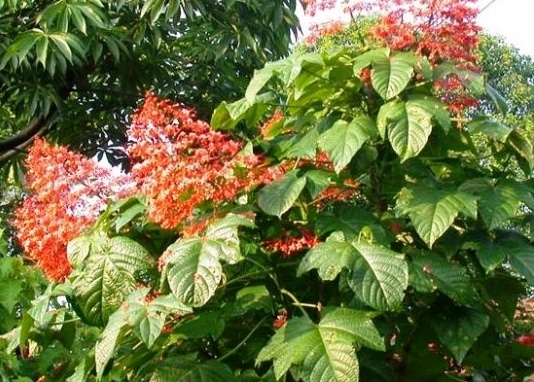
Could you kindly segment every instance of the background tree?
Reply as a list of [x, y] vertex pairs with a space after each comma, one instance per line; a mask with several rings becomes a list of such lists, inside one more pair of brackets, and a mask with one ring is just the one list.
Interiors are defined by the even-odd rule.
[[287, 55], [291, 38], [297, 31], [296, 0], [255, 1], [177, 0], [122, 1], [106, 0], [74, 0], [40, 1], [9, 0], [0, 2], [0, 159], [5, 179], [10, 170], [7, 161], [26, 148], [36, 134], [68, 144], [90, 156], [105, 156], [111, 164], [123, 163], [124, 155], [119, 148], [124, 141], [125, 118], [147, 90], [154, 90], [162, 95], [178, 99], [197, 109], [200, 116], [207, 117], [222, 99], [235, 99], [244, 89], [254, 69], [261, 67], [268, 60]]

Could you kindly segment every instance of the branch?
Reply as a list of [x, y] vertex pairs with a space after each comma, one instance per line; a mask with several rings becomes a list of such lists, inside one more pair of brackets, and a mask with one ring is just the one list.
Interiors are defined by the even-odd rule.
[[[0, 150], [0, 168], [4, 166], [8, 162], [10, 158], [22, 152], [32, 143], [35, 136], [40, 135], [46, 133], [49, 127], [46, 121], [43, 117], [40, 117], [35, 119], [41, 119], [43, 120], [39, 128], [35, 130], [33, 134], [26, 137], [26, 139], [19, 144], [13, 147], [9, 147], [2, 150]], [[15, 137], [22, 135], [22, 132], [26, 132], [31, 125], [20, 133], [15, 136], [6, 139], [0, 143], [10, 140], [14, 140]]]
[[21, 145], [29, 141], [38, 133], [44, 128], [46, 120], [42, 114], [40, 116], [33, 118], [29, 125], [24, 129], [14, 135], [4, 139], [0, 141], [0, 153], [5, 153], [10, 151], [15, 150]]

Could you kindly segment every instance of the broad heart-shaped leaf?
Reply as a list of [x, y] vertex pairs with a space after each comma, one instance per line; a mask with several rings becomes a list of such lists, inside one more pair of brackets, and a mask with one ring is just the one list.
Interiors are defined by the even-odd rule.
[[396, 96], [404, 90], [412, 78], [414, 70], [415, 57], [409, 53], [399, 53], [394, 55], [384, 55], [374, 57], [372, 62], [371, 81], [372, 85], [375, 90], [384, 100], [388, 100]]
[[397, 207], [400, 213], [409, 216], [418, 234], [430, 248], [435, 241], [445, 233], [452, 224], [460, 212], [469, 217], [476, 218], [477, 214], [477, 201], [476, 197], [468, 193], [455, 190], [443, 190], [421, 185], [404, 187], [399, 194], [397, 202]]
[[378, 350], [384, 350], [384, 342], [374, 325], [369, 314], [346, 308], [337, 308], [327, 312], [318, 324], [313, 323], [308, 317], [299, 317], [289, 320], [285, 326], [276, 332], [269, 342], [260, 352], [257, 358], [257, 363], [273, 360], [275, 375], [278, 381], [292, 365], [298, 365], [301, 376], [304, 381], [358, 382], [359, 378], [359, 369], [354, 347], [354, 343], [363, 345]]
[[[432, 119], [436, 118], [440, 124], [445, 123], [442, 107], [439, 102], [432, 98], [428, 97], [411, 97], [407, 102], [397, 100], [385, 104], [381, 107], [377, 116], [377, 126], [381, 136], [385, 137], [387, 132], [388, 138], [394, 150], [403, 161], [416, 156], [420, 153], [426, 144], [433, 128]], [[435, 109], [435, 113], [431, 112]]]
[[368, 139], [376, 135], [377, 130], [373, 121], [367, 115], [354, 118], [350, 123], [343, 120], [338, 120], [326, 131], [320, 135], [318, 142], [319, 147], [326, 152], [333, 163], [335, 171], [338, 173], [348, 164], [357, 152]]
[[222, 278], [222, 268], [220, 260], [232, 264], [236, 263], [241, 260], [241, 253], [239, 244], [238, 231], [238, 226], [254, 226], [251, 221], [239, 215], [229, 214], [225, 217], [213, 223], [206, 229], [206, 233], [201, 237], [196, 236], [187, 238], [181, 238], [167, 248], [162, 256], [165, 261], [165, 266], [162, 274], [163, 280], [167, 280], [169, 286], [173, 294], [185, 305], [198, 307], [205, 304], [214, 294]]
[[279, 217], [291, 208], [300, 195], [306, 184], [306, 177], [298, 177], [296, 171], [290, 171], [284, 175], [281, 179], [276, 180], [261, 189], [258, 196], [258, 205], [265, 213]]
[[358, 298], [366, 304], [380, 311], [392, 311], [396, 310], [401, 306], [404, 296], [404, 292], [408, 285], [408, 265], [403, 256], [400, 254], [378, 245], [358, 243], [354, 245], [358, 253], [356, 260], [353, 265], [352, 273], [349, 277], [348, 281], [350, 288], [354, 291]]
[[530, 285], [534, 285], [534, 246], [523, 236], [517, 233], [508, 233], [504, 238], [500, 238], [497, 242], [508, 256], [509, 262], [512, 267], [527, 280]]
[[466, 306], [470, 306], [477, 301], [476, 291], [467, 273], [466, 268], [460, 265], [451, 263], [441, 256], [437, 254], [428, 252], [422, 252], [415, 256], [410, 264], [410, 283], [416, 290], [427, 293], [438, 290], [457, 302]]
[[431, 316], [431, 324], [435, 331], [439, 339], [449, 350], [460, 365], [467, 353], [479, 337], [487, 328], [489, 324], [489, 317], [484, 313], [477, 310], [462, 308], [457, 308], [450, 312]]
[[[68, 254], [69, 259], [73, 264], [74, 270], [70, 278], [73, 286], [74, 294], [74, 305], [79, 313], [86, 322], [95, 325], [104, 325], [108, 318], [120, 305], [126, 296], [136, 288], [136, 282], [135, 275], [140, 272], [148, 270], [153, 261], [145, 248], [130, 238], [119, 236], [109, 238], [104, 234], [98, 232], [87, 237], [91, 244], [88, 249], [82, 249], [80, 253], [77, 252]], [[81, 247], [75, 246], [75, 248], [85, 248], [86, 242]], [[81, 257], [85, 260], [80, 262]]]
[[159, 364], [150, 379], [150, 382], [232, 382], [236, 381], [232, 371], [228, 365], [217, 361], [212, 361], [198, 362], [196, 353], [186, 355], [167, 358]]
[[101, 376], [107, 364], [114, 354], [119, 339], [125, 332], [127, 328], [131, 328], [134, 333], [150, 348], [161, 333], [167, 316], [172, 313], [182, 315], [192, 312], [192, 309], [183, 305], [173, 295], [168, 295], [160, 296], [147, 302], [147, 295], [151, 289], [147, 288], [136, 290], [129, 295], [119, 309], [114, 312], [110, 317], [108, 322], [95, 346], [95, 359], [97, 375]]
[[484, 178], [476, 178], [468, 181], [461, 185], [459, 189], [478, 197], [478, 207], [481, 215], [488, 228], [492, 229], [500, 227], [510, 219], [517, 215], [519, 207], [523, 203], [530, 207], [534, 206], [534, 198], [529, 188], [521, 183], [511, 179], [504, 179], [494, 184], [492, 180]]

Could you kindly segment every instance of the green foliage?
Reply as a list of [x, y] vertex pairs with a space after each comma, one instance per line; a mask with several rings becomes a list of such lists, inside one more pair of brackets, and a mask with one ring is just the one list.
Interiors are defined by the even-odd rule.
[[[68, 280], [24, 301], [25, 285], [14, 283], [0, 301], [0, 309], [13, 309], [21, 302], [20, 317], [13, 318], [0, 342], [3, 373], [9, 377], [82, 381], [372, 381], [521, 380], [531, 374], [534, 351], [518, 342], [514, 318], [518, 300], [528, 294], [534, 282], [532, 227], [534, 206], [533, 183], [527, 179], [534, 164], [534, 152], [527, 136], [506, 123], [508, 119], [480, 114], [451, 115], [443, 97], [435, 93], [434, 80], [461, 74], [466, 93], [476, 96], [485, 91], [497, 110], [505, 111], [504, 98], [486, 84], [485, 75], [457, 68], [450, 62], [434, 66], [412, 53], [362, 47], [360, 43], [331, 50], [300, 51], [257, 70], [240, 100], [221, 103], [213, 113], [212, 126], [250, 138], [250, 147], [285, 174], [265, 185], [244, 192], [235, 203], [197, 205], [190, 222], [197, 233], [169, 233], [147, 222], [143, 197], [113, 202], [90, 231], [68, 243], [68, 256], [74, 271]], [[179, 8], [186, 19], [209, 12], [197, 2], [154, 1], [145, 2], [139, 11], [152, 28]], [[75, 26], [81, 34], [99, 25], [81, 21], [91, 8], [64, 8], [73, 22], [43, 14], [49, 25]], [[284, 116], [263, 136], [259, 136], [256, 128], [278, 109]], [[30, 361], [14, 353], [28, 348], [39, 367], [22, 370]], [[6, 66], [33, 54], [34, 46], [13, 54]], [[22, 261], [7, 262], [3, 279], [12, 278]], [[63, 51], [54, 42], [47, 47], [69, 62]], [[230, 1], [213, 7], [230, 7], [240, 2]], [[73, 64], [79, 52], [69, 45]]]

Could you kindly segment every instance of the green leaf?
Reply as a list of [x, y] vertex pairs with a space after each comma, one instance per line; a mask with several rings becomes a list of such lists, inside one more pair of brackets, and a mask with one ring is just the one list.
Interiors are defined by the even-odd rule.
[[429, 247], [448, 230], [461, 211], [467, 217], [476, 218], [477, 214], [477, 201], [476, 197], [468, 193], [455, 190], [441, 190], [431, 187], [419, 185], [413, 186], [405, 187], [400, 191], [397, 202], [397, 207], [401, 214], [409, 216], [418, 234]]
[[356, 260], [353, 265], [352, 274], [348, 279], [349, 285], [361, 301], [370, 306], [380, 311], [394, 311], [400, 308], [404, 297], [404, 292], [408, 285], [408, 265], [405, 260], [404, 256], [379, 245], [375, 245], [359, 243], [354, 245], [358, 253]]
[[258, 205], [266, 214], [280, 217], [292, 207], [300, 195], [306, 184], [306, 177], [298, 177], [296, 171], [292, 171], [285, 174], [283, 178], [274, 181], [261, 189], [258, 195]]
[[328, 310], [319, 323], [315, 325], [308, 317], [301, 317], [290, 319], [285, 326], [276, 332], [269, 342], [260, 352], [257, 358], [257, 363], [273, 360], [275, 375], [278, 380], [287, 372], [292, 365], [298, 365], [303, 381], [321, 381], [358, 382], [359, 367], [354, 349], [354, 342], [379, 350], [384, 350], [383, 340], [373, 324], [369, 314], [345, 308], [336, 309]]
[[485, 86], [487, 95], [490, 97], [496, 107], [498, 112], [502, 114], [506, 114], [508, 111], [508, 103], [506, 99], [494, 88], [488, 83], [486, 83]]
[[150, 382], [234, 382], [236, 380], [229, 366], [217, 361], [209, 361], [199, 362], [195, 353], [177, 357], [170, 357], [159, 363], [156, 369], [150, 379]]
[[318, 127], [313, 127], [302, 136], [295, 136], [294, 141], [284, 153], [285, 157], [290, 158], [299, 158], [314, 159], [317, 154], [317, 144], [319, 137]]
[[507, 254], [510, 265], [520, 274], [524, 277], [530, 285], [534, 285], [534, 247], [526, 238], [519, 234], [515, 233], [510, 233], [503, 238], [498, 240], [497, 243], [501, 246], [503, 251]]
[[[433, 129], [432, 120], [436, 116], [429, 111], [435, 103], [433, 99], [422, 97], [412, 97], [407, 102], [399, 101], [394, 101], [387, 103], [380, 108], [377, 118], [377, 127], [382, 137], [386, 137], [386, 132], [392, 146], [395, 151], [403, 161], [416, 156], [420, 153], [426, 144]], [[439, 120], [443, 120], [440, 109], [436, 109]]]
[[499, 245], [488, 238], [488, 239], [482, 241], [480, 247], [477, 249], [476, 254], [479, 261], [486, 271], [486, 272], [490, 272], [502, 264], [502, 263], [506, 258], [506, 254], [503, 248]]
[[520, 205], [523, 203], [529, 206], [534, 206], [534, 198], [528, 187], [521, 183], [511, 179], [504, 179], [495, 184], [491, 180], [483, 178], [478, 178], [467, 181], [459, 187], [459, 190], [469, 193], [478, 197], [479, 212], [489, 229], [493, 229], [499, 227], [518, 214]]
[[375, 90], [384, 100], [388, 100], [400, 94], [406, 87], [413, 77], [415, 59], [413, 55], [409, 53], [399, 53], [392, 56], [385, 55], [374, 57], [372, 64], [371, 79], [372, 85]]
[[119, 236], [108, 238], [104, 233], [96, 233], [84, 239], [91, 242], [89, 251], [85, 246], [83, 252], [88, 255], [81, 262], [78, 256], [73, 262], [73, 253], [67, 254], [75, 269], [70, 278], [74, 289], [75, 305], [84, 320], [93, 325], [103, 325], [109, 317], [120, 305], [126, 296], [136, 288], [135, 274], [142, 271], [147, 271], [153, 262], [149, 254], [145, 248], [130, 238]]
[[111, 359], [116, 349], [117, 344], [122, 336], [124, 335], [127, 321], [127, 313], [121, 307], [110, 316], [106, 326], [95, 345], [95, 365], [98, 378], [101, 378], [108, 363]]
[[449, 349], [460, 366], [465, 357], [478, 338], [487, 328], [489, 324], [489, 317], [484, 313], [477, 310], [458, 308], [453, 311], [431, 317], [431, 323], [440, 341]]
[[354, 60], [353, 69], [355, 76], [359, 76], [362, 69], [370, 66], [374, 61], [378, 61], [386, 57], [387, 58], [390, 54], [390, 50], [386, 48], [377, 49], [366, 52], [358, 56]]
[[360, 116], [351, 121], [350, 123], [343, 120], [338, 120], [326, 131], [320, 135], [318, 142], [319, 147], [326, 152], [333, 163], [336, 172], [338, 173], [347, 166], [353, 157], [366, 141], [376, 135], [376, 128], [372, 120], [366, 116]]
[[331, 185], [332, 181], [333, 174], [329, 171], [317, 170], [311, 170], [306, 172], [306, 176], [307, 180], [306, 184], [306, 188], [309, 192], [312, 198], [315, 198]]
[[352, 244], [345, 241], [340, 241], [332, 239], [332, 235], [326, 242], [320, 244], [308, 251], [300, 263], [297, 272], [297, 277], [313, 269], [317, 269], [319, 275], [322, 280], [334, 280], [340, 272], [344, 269], [352, 270], [354, 264], [359, 253]]
[[222, 267], [219, 261], [218, 252], [212, 250], [210, 245], [204, 246], [200, 237], [191, 237], [190, 238], [180, 239], [176, 242], [168, 247], [162, 256], [167, 259], [163, 274], [168, 283], [172, 293], [183, 303], [188, 306], [202, 306], [213, 296], [222, 278]]
[[480, 118], [472, 121], [467, 124], [468, 129], [472, 133], [481, 133], [486, 135], [502, 143], [506, 142], [509, 136], [513, 129], [500, 123], [496, 121], [492, 121], [485, 118]]
[[238, 231], [238, 226], [254, 226], [251, 221], [239, 215], [230, 214], [207, 227], [204, 237], [192, 237], [179, 239], [168, 247], [162, 256], [165, 263], [163, 274], [163, 279], [167, 281], [172, 292], [182, 303], [188, 306], [202, 306], [213, 296], [222, 278], [222, 268], [220, 260], [232, 264], [236, 263], [242, 259], [239, 242]]
[[518, 161], [525, 161], [528, 165], [526, 170], [522, 167], [523, 170], [528, 177], [533, 168], [534, 170], [534, 147], [531, 141], [521, 133], [517, 130], [513, 130], [508, 137], [506, 144], [508, 146], [512, 149], [515, 154]]
[[433, 253], [426, 253], [422, 252], [414, 257], [410, 265], [411, 277], [417, 279], [418, 283], [412, 284], [419, 290], [426, 293], [437, 290], [443, 293], [459, 303], [468, 306], [472, 305], [478, 298], [475, 290], [467, 272], [465, 267], [458, 264], [454, 264], [448, 261], [440, 255]]

